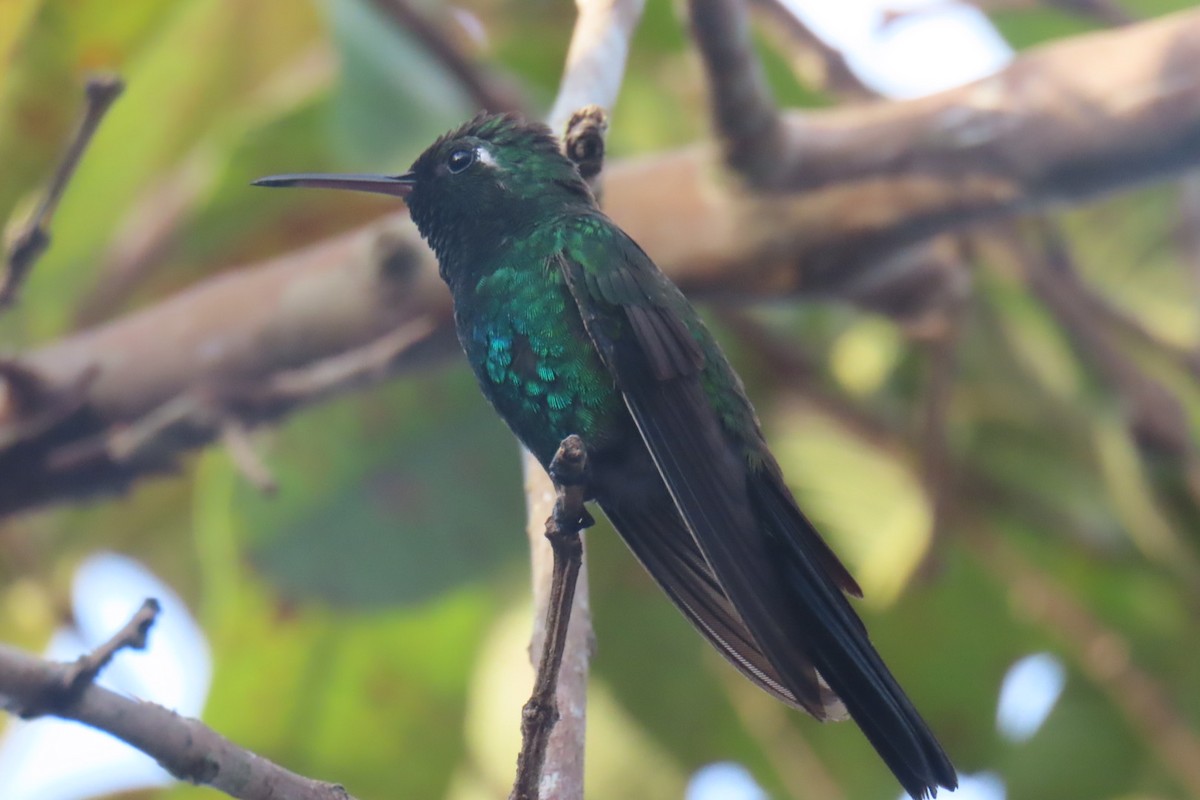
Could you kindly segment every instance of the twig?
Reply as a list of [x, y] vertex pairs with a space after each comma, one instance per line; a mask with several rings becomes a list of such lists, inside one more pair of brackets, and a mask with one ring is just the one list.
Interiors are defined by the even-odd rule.
[[177, 779], [210, 786], [240, 800], [355, 800], [340, 786], [299, 776], [229, 741], [195, 719], [185, 718], [157, 704], [125, 696], [94, 684], [94, 678], [122, 648], [144, 648], [146, 635], [159, 610], [157, 602], [149, 599], [116, 635], [92, 652], [69, 664], [48, 661], [0, 643], [0, 696], [9, 710], [24, 717], [50, 715], [83, 723], [112, 735], [151, 756]]
[[[529, 654], [541, 653], [533, 695], [522, 716], [523, 747], [518, 757], [518, 770], [513, 792], [514, 797], [521, 797], [517, 791], [535, 792], [528, 797], [544, 800], [577, 800], [583, 796], [583, 774], [586, 733], [586, 706], [588, 667], [593, 643], [582, 538], [575, 537], [579, 563], [574, 568], [571, 599], [566, 601], [565, 611], [555, 605], [564, 601], [555, 594], [562, 590], [562, 552], [541, 520], [558, 516], [562, 493], [532, 455], [526, 450], [523, 455], [531, 556], [535, 619]], [[563, 135], [563, 152], [577, 164], [596, 192], [604, 155], [607, 115], [601, 107], [591, 104], [572, 113]], [[552, 632], [558, 624], [566, 628], [560, 652], [550, 655]], [[550, 657], [563, 667], [555, 666], [553, 679], [546, 677]], [[551, 712], [546, 711], [547, 694], [554, 702]], [[556, 456], [566, 456], [567, 439]], [[557, 494], [559, 501], [548, 507]]]
[[645, 0], [575, 0], [578, 14], [567, 56], [564, 72], [553, 108], [547, 117], [547, 124], [555, 131], [564, 130], [571, 116], [579, 109], [589, 105], [611, 109], [615, 104], [622, 80], [631, 37], [640, 19]]
[[8, 251], [5, 275], [0, 283], [0, 311], [12, 305], [15, 301], [20, 288], [36, 262], [50, 244], [49, 227], [58, 204], [96, 130], [107, 111], [124, 89], [123, 81], [114, 76], [100, 76], [89, 79], [85, 88], [86, 105], [80, 124], [63, 157], [40, 204], [26, 226], [15, 238]]
[[595, 523], [584, 507], [587, 468], [586, 449], [580, 436], [572, 435], [563, 440], [551, 463], [549, 471], [557, 496], [553, 512], [545, 523], [545, 536], [553, 550], [553, 569], [546, 621], [546, 633], [532, 694], [522, 713], [522, 747], [518, 757], [517, 773], [510, 800], [539, 800], [544, 766], [551, 733], [560, 716], [556, 699], [560, 669], [566, 644], [577, 579], [581, 568], [583, 552], [580, 531]]
[[126, 624], [108, 640], [89, 653], [82, 655], [72, 664], [57, 664], [39, 691], [27, 698], [12, 697], [8, 708], [22, 718], [29, 719], [48, 714], [56, 714], [77, 700], [83, 689], [92, 683], [99, 674], [120, 650], [127, 648], [140, 650], [145, 648], [149, 629], [153, 625], [160, 610], [158, 601], [149, 597]]
[[372, 0], [375, 7], [399, 26], [411, 32], [443, 67], [455, 77], [472, 98], [481, 108], [491, 111], [521, 111], [528, 105], [513, 85], [497, 79], [474, 64], [450, 39], [441, 29], [413, 7], [409, 0]]
[[1084, 296], [1069, 247], [1058, 228], [1046, 220], [1033, 222], [1042, 253], [1040, 258], [1030, 253], [1023, 253], [1020, 244], [1012, 244], [1022, 261], [1031, 289], [1057, 318], [1080, 349], [1124, 402], [1129, 426], [1140, 448], [1151, 453], [1166, 453], [1172, 457], [1186, 460], [1196, 458], [1196, 448], [1182, 403], [1167, 387], [1147, 373], [1117, 346], [1111, 331]]
[[[207, 441], [219, 435], [245, 476], [262, 491], [273, 491], [274, 481], [245, 437], [246, 425], [273, 421], [292, 409], [359, 387], [377, 383], [390, 376], [396, 361], [402, 358], [429, 333], [429, 325], [418, 319], [363, 347], [297, 369], [281, 371], [262, 380], [223, 387], [199, 385], [159, 405], [130, 424], [109, 429], [94, 436], [54, 448], [47, 453], [44, 461], [51, 472], [62, 472], [107, 461], [128, 469], [161, 469], [170, 464], [181, 443]], [[240, 434], [230, 426], [242, 428]]]
[[[841, 51], [827, 43], [812, 31], [787, 3], [780, 0], [751, 0], [751, 5], [771, 20], [765, 32], [773, 35], [783, 47], [793, 64], [793, 71], [802, 79], [815, 77], [817, 88], [830, 92], [846, 100], [860, 100], [877, 96], [872, 90], [868, 89], [851, 69]], [[813, 77], [811, 68], [806, 68], [813, 59], [797, 57], [796, 50], [801, 50], [806, 55], [810, 53], [817, 55], [820, 65], [820, 74]]]
[[[604, 135], [607, 123], [605, 109], [613, 107], [622, 81], [630, 40], [644, 8], [644, 0], [575, 0], [578, 13], [559, 91], [547, 121], [552, 130], [564, 132], [564, 153], [578, 165], [599, 198], [598, 178], [604, 155]], [[568, 613], [575, 623], [568, 628], [561, 676], [556, 693], [560, 722], [545, 732], [548, 742], [543, 746], [537, 769], [541, 781], [534, 775], [533, 797], [543, 800], [582, 800], [586, 723], [587, 677], [592, 644], [592, 631], [588, 601], [586, 563], [582, 553], [573, 600]], [[543, 651], [551, 613], [553, 576], [547, 576], [547, 563], [558, 564], [558, 552], [551, 553], [547, 538], [537, 532], [538, 522], [546, 517], [544, 506], [556, 493], [538, 462], [527, 450], [522, 455], [529, 520], [527, 528], [531, 556], [534, 603], [534, 630], [531, 639], [531, 654]], [[521, 757], [522, 764], [531, 760], [530, 755]]]
[[777, 175], [777, 154], [782, 146], [783, 131], [780, 116], [753, 48], [748, 19], [743, 0], [691, 0], [689, 6], [692, 31], [703, 60], [710, 89], [710, 102], [717, 134], [721, 141], [726, 163], [754, 186], [768, 186]]
[[278, 490], [278, 482], [258, 453], [250, 439], [250, 434], [246, 424], [235, 417], [227, 417], [220, 426], [220, 438], [233, 463], [243, 477], [262, 493], [266, 495], [274, 495]]
[[932, 565], [938, 549], [936, 545], [948, 527], [950, 506], [955, 496], [955, 474], [951, 469], [950, 445], [948, 441], [947, 428], [957, 369], [958, 350], [961, 340], [965, 310], [965, 296], [949, 299], [950, 308], [946, 309], [947, 325], [941, 335], [932, 339], [926, 347], [928, 371], [924, 388], [923, 413], [918, 433], [921, 475], [932, 506], [932, 532], [933, 546], [928, 547], [924, 565], [926, 569]]

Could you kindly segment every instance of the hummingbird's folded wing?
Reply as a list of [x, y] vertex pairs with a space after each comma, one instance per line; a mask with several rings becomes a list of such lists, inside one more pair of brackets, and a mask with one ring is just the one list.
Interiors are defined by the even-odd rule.
[[[563, 252], [558, 262], [589, 334], [617, 383], [643, 439], [702, 558], [745, 630], [740, 638], [762, 652], [795, 702], [820, 718], [826, 718], [829, 698], [806, 651], [813, 638], [795, 615], [777, 613], [794, 603], [781, 577], [778, 552], [759, 530], [746, 486], [746, 466], [729, 445], [701, 382], [705, 356], [680, 315], [668, 306], [675, 296], [662, 296], [663, 291], [677, 292], [632, 241], [608, 222], [609, 241], [590, 231], [575, 246]], [[724, 643], [735, 652], [735, 664], [754, 660], [755, 652], [737, 653], [737, 640]], [[703, 586], [687, 588], [692, 596], [703, 596]], [[597, 264], [596, 257], [617, 258], [617, 263]]]
[[881, 660], [842, 591], [856, 586], [796, 507], [768, 453], [754, 470], [728, 430], [717, 405], [741, 387], [710, 384], [723, 376], [704, 370], [708, 360], [723, 358], [715, 349], [709, 354], [698, 342], [690, 305], [636, 244], [602, 216], [571, 237], [557, 260], [589, 335], [614, 379], [678, 511], [729, 604], [782, 683], [799, 704], [820, 718], [828, 718], [826, 680], [907, 790], [917, 798], [956, 783], [954, 771], [939, 744]]

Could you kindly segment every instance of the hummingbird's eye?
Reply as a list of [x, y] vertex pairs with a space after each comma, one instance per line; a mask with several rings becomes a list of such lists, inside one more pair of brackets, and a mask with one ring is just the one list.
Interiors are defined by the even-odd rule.
[[474, 150], [466, 149], [460, 149], [452, 152], [447, 160], [447, 167], [450, 173], [455, 174], [460, 173], [469, 167], [476, 160], [476, 155]]

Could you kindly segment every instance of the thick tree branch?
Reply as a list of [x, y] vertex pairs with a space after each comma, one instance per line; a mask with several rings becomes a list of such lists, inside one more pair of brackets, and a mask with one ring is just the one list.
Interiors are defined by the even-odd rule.
[[157, 762], [178, 779], [209, 786], [239, 800], [354, 800], [341, 786], [302, 777], [237, 746], [194, 719], [185, 718], [162, 706], [121, 695], [92, 683], [99, 671], [124, 647], [144, 647], [146, 633], [158, 610], [157, 603], [149, 599], [122, 630], [100, 648], [70, 664], [47, 661], [0, 642], [0, 705], [27, 718], [47, 714], [83, 723], [108, 733], [153, 757]]

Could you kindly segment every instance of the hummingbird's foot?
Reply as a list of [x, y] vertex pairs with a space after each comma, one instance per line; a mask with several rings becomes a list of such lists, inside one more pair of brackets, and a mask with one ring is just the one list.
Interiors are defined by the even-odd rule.
[[548, 474], [555, 485], [563, 488], [583, 486], [588, 482], [588, 471], [586, 447], [581, 437], [573, 434], [563, 439], [548, 468]]

